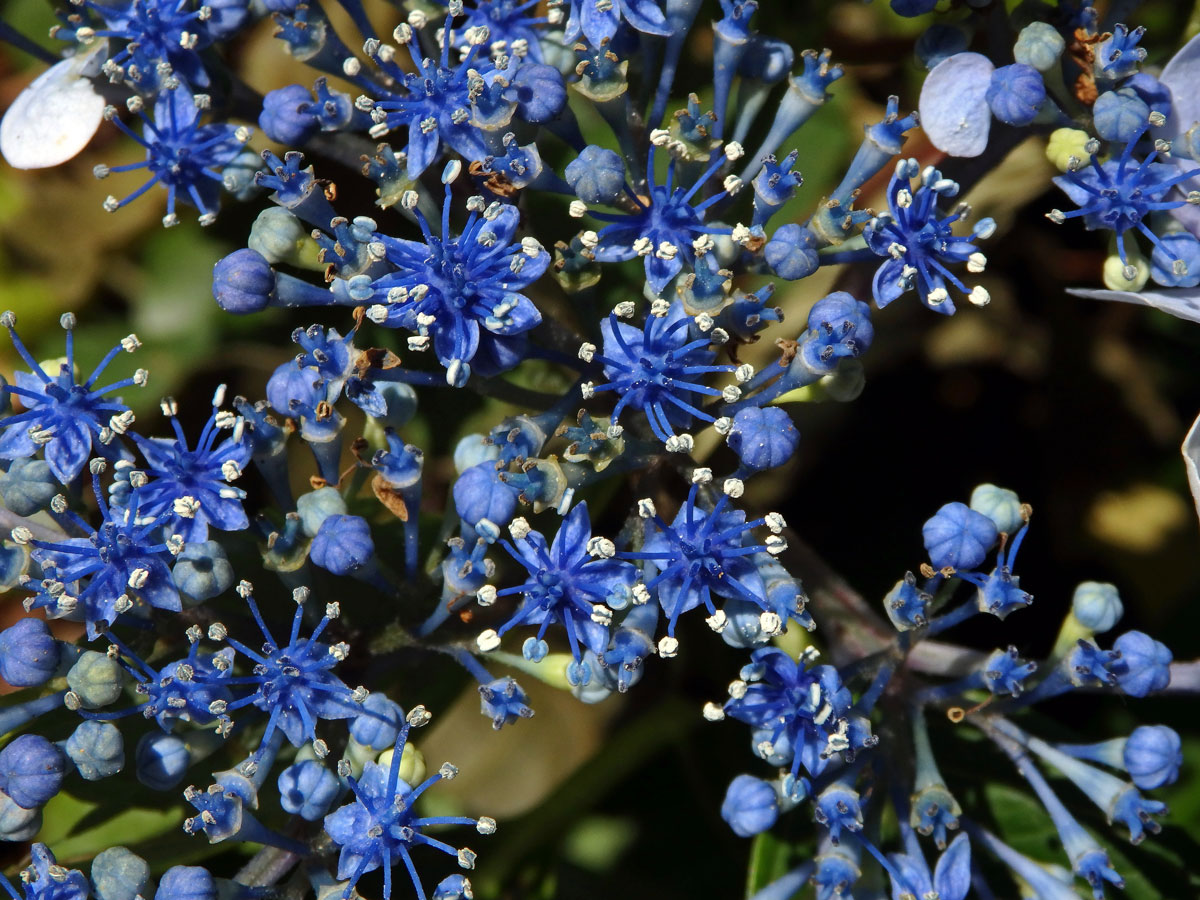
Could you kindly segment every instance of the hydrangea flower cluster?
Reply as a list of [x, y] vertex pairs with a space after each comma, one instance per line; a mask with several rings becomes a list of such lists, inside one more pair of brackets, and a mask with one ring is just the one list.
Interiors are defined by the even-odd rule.
[[[595, 704], [704, 649], [699, 619], [744, 661], [722, 700], [696, 714], [748, 725], [751, 773], [733, 776], [719, 813], [739, 837], [762, 835], [798, 806], [816, 824], [808, 855], [756, 896], [781, 900], [811, 883], [819, 900], [860, 896], [962, 900], [973, 885], [979, 896], [1073, 897], [1079, 878], [1098, 900], [1123, 879], [1107, 850], [1069, 805], [1093, 804], [1135, 844], [1156, 833], [1166, 805], [1145, 795], [1177, 780], [1182, 739], [1166, 724], [1067, 738], [1031, 712], [1040, 703], [1093, 691], [1135, 698], [1198, 686], [1165, 644], [1136, 629], [1105, 640], [1124, 612], [1116, 586], [1085, 581], [1068, 604], [1056, 646], [1035, 661], [1008, 644], [980, 651], [947, 643], [952, 628], [1015, 615], [1035, 602], [1016, 570], [1033, 511], [1013, 492], [988, 484], [932, 513], [921, 529], [925, 552], [882, 599], [882, 611], [851, 609], [847, 628], [874, 644], [825, 633], [797, 576], [787, 522], [759, 498], [804, 447], [791, 403], [856, 397], [877, 329], [889, 329], [905, 294], [939, 315], [980, 315], [992, 296], [980, 281], [997, 223], [951, 201], [975, 178], [952, 157], [999, 163], [1013, 134], [1043, 137], [1071, 209], [1047, 215], [1113, 233], [1108, 288], [1136, 293], [1153, 277], [1178, 309], [1200, 281], [1200, 175], [1195, 40], [1157, 78], [1143, 69], [1142, 29], [1104, 23], [1090, 6], [1023, 4], [1010, 61], [973, 51], [967, 24], [931, 22], [915, 46], [928, 71], [917, 115], [890, 96], [831, 192], [815, 202], [799, 193], [808, 150], [801, 128], [833, 99], [844, 70], [826, 49], [800, 51], [757, 29], [755, 0], [450, 0], [393, 4], [385, 32], [358, 0], [338, 0], [336, 17], [311, 0], [132, 0], [116, 4], [79, 0], [52, 34], [74, 50], [29, 87], [0, 127], [0, 150], [20, 165], [62, 162], [105, 120], [140, 146], [144, 160], [94, 170], [99, 178], [144, 171], [142, 186], [101, 203], [111, 213], [163, 188], [166, 227], [189, 205], [208, 226], [226, 203], [258, 204], [245, 246], [212, 261], [211, 294], [220, 310], [267, 331], [288, 315], [305, 317], [247, 397], [216, 387], [207, 420], [192, 432], [186, 404], [162, 398], [167, 436], [154, 435], [117, 394], [148, 385], [149, 373], [105, 374], [141, 342], [132, 333], [80, 373], [73, 314], [64, 314], [65, 357], [38, 362], [6, 311], [0, 319], [22, 364], [0, 389], [0, 581], [22, 599], [26, 615], [0, 633], [0, 678], [22, 691], [0, 713], [0, 840], [36, 839], [48, 805], [79, 782], [129, 777], [187, 808], [176, 824], [199, 843], [258, 847], [236, 874], [211, 865], [162, 867], [121, 845], [104, 849], [83, 874], [34, 842], [22, 894], [46, 900], [398, 896], [424, 897], [440, 862], [473, 870], [477, 855], [449, 835], [495, 833], [494, 818], [424, 796], [459, 771], [446, 762], [431, 775], [412, 735], [432, 718], [421, 702], [440, 661], [479, 694], [481, 713], [497, 731], [534, 715], [529, 694], [504, 667]], [[936, 754], [953, 738], [1011, 764], [1015, 783], [1051, 820], [1069, 867], [1027, 857], [1000, 838], [970, 792], [943, 776]], [[255, 95], [230, 65], [239, 42], [267, 19], [280, 52], [313, 69], [312, 79]], [[777, 285], [823, 275], [816, 289], [797, 328], [770, 302]], [[711, 89], [691, 94], [680, 73], [688, 46], [711, 46]], [[377, 199], [370, 211], [328, 179], [353, 161]], [[957, 177], [918, 162], [905, 139], [919, 123]], [[473, 897], [470, 881], [456, 872], [438, 880], [434, 900]], [[937, 3], [890, 0], [899, 16], [927, 16]], [[251, 149], [253, 123], [276, 146]], [[993, 38], [1009, 14], [996, 3]], [[1148, 266], [1133, 235], [1153, 246]]]

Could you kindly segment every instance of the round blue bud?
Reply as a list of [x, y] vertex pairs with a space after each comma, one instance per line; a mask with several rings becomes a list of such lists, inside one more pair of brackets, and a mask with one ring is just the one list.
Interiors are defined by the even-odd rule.
[[57, 794], [61, 786], [66, 766], [66, 759], [62, 751], [54, 744], [39, 735], [23, 734], [14, 739], [0, 753], [0, 789], [22, 808], [31, 809], [41, 807]]
[[460, 475], [470, 468], [484, 462], [494, 462], [500, 458], [500, 448], [493, 443], [486, 440], [484, 435], [477, 433], [473, 433], [465, 436], [458, 441], [454, 450], [453, 457], [456, 470]]
[[18, 516], [31, 516], [48, 507], [54, 496], [61, 492], [61, 487], [45, 460], [30, 458], [12, 460], [6, 472], [0, 472], [0, 500], [5, 508]]
[[1174, 657], [1168, 647], [1139, 631], [1129, 631], [1117, 638], [1112, 648], [1120, 654], [1120, 659], [1111, 664], [1111, 670], [1116, 677], [1121, 690], [1129, 696], [1142, 697], [1167, 687], [1170, 681], [1169, 665]]
[[11, 842], [29, 841], [42, 829], [42, 813], [40, 808], [28, 809], [19, 806], [4, 792], [0, 790], [0, 840]]
[[767, 781], [748, 775], [739, 775], [734, 778], [728, 788], [721, 807], [721, 816], [739, 837], [752, 837], [772, 827], [778, 816], [778, 801], [775, 789]]
[[472, 887], [468, 879], [461, 875], [457, 874], [445, 877], [436, 887], [433, 894], [433, 900], [467, 900], [473, 896]]
[[1159, 245], [1155, 245], [1151, 258], [1151, 276], [1155, 282], [1166, 287], [1193, 288], [1200, 285], [1200, 240], [1185, 232], [1162, 236], [1159, 240]]
[[1169, 117], [1172, 111], [1172, 100], [1169, 88], [1151, 74], [1144, 72], [1139, 72], [1124, 81], [1123, 87], [1133, 90], [1149, 107], [1152, 112], [1158, 112]]
[[914, 52], [919, 62], [927, 69], [932, 69], [943, 60], [966, 50], [969, 44], [969, 33], [961, 27], [940, 23], [936, 23], [927, 27], [915, 43]]
[[65, 743], [66, 752], [83, 778], [91, 782], [119, 773], [124, 767], [124, 745], [121, 731], [112, 723], [95, 720], [85, 720], [77, 726]]
[[269, 139], [291, 147], [299, 146], [311, 138], [321, 126], [312, 109], [313, 99], [310, 89], [298, 84], [292, 84], [269, 92], [263, 97], [263, 108], [258, 120], [258, 125]]
[[788, 461], [795, 452], [800, 439], [800, 435], [789, 415], [779, 407], [756, 408], [749, 407], [739, 411], [734, 417], [733, 424], [726, 440], [744, 465], [757, 471], [777, 467]]
[[1014, 57], [1017, 63], [1029, 66], [1041, 72], [1047, 72], [1057, 64], [1065, 47], [1065, 41], [1061, 34], [1051, 25], [1045, 22], [1033, 22], [1022, 29], [1014, 46]]
[[935, 569], [952, 568], [958, 570], [971, 570], [979, 566], [998, 538], [998, 530], [994, 522], [988, 517], [959, 502], [952, 502], [941, 507], [936, 514], [923, 525], [922, 533], [926, 550]]
[[568, 164], [565, 170], [566, 179], [579, 198], [586, 203], [610, 204], [622, 193], [625, 183], [625, 164], [623, 158], [614, 151], [594, 145], [587, 145], [575, 160]]
[[1156, 725], [1137, 727], [1126, 740], [1123, 750], [1123, 764], [1137, 787], [1143, 790], [1149, 790], [1174, 783], [1183, 762], [1180, 736], [1168, 726]]
[[819, 268], [820, 260], [816, 247], [816, 238], [809, 229], [797, 224], [787, 224], [777, 229], [764, 248], [764, 256], [773, 273], [782, 278], [789, 280], [797, 280], [809, 276]]
[[377, 750], [385, 750], [393, 746], [404, 721], [404, 711], [395, 703], [380, 692], [374, 692], [369, 694], [361, 706], [362, 712], [352, 719], [349, 729], [352, 738], [360, 745]]
[[304, 533], [310, 537], [315, 537], [325, 520], [331, 516], [346, 514], [348, 507], [342, 495], [336, 488], [325, 486], [301, 495], [296, 502], [296, 507]]
[[235, 251], [217, 262], [214, 267], [212, 293], [219, 306], [228, 313], [245, 314], [261, 311], [270, 305], [275, 293], [275, 274], [266, 259], [256, 251], [246, 248]]
[[999, 532], [1013, 535], [1025, 522], [1018, 494], [1013, 491], [986, 483], [977, 486], [972, 492], [969, 505], [971, 509], [984, 515], [991, 519]]
[[1149, 105], [1132, 89], [1124, 88], [1117, 91], [1107, 91], [1099, 95], [1093, 106], [1093, 120], [1097, 135], [1107, 141], [1125, 143], [1135, 138], [1144, 130], [1150, 111]]
[[374, 558], [375, 550], [368, 524], [362, 517], [351, 515], [332, 515], [323, 521], [310, 547], [310, 559], [317, 565], [337, 575], [345, 575], [360, 569]]
[[60, 661], [60, 644], [51, 634], [45, 621], [37, 618], [23, 618], [0, 633], [0, 677], [14, 687], [28, 687], [41, 685], [54, 676]]
[[177, 734], [152, 731], [142, 736], [135, 750], [135, 774], [139, 781], [154, 790], [167, 791], [177, 786], [183, 779], [191, 762], [191, 755], [185, 740]]
[[1123, 605], [1115, 585], [1091, 581], [1087, 581], [1078, 585], [1074, 592], [1072, 600], [1072, 612], [1076, 619], [1093, 633], [1103, 633], [1114, 627], [1123, 614]]
[[203, 867], [176, 866], [167, 870], [161, 877], [155, 896], [155, 900], [218, 900], [218, 890], [214, 877]]
[[1016, 63], [994, 70], [985, 98], [995, 117], [1006, 124], [1022, 127], [1031, 123], [1046, 100], [1046, 89], [1040, 72], [1031, 66]]
[[535, 123], [547, 122], [557, 116], [563, 109], [566, 103], [567, 91], [562, 74], [552, 66], [526, 62], [521, 65], [512, 81], [512, 90], [515, 90], [519, 114], [526, 122]]
[[494, 463], [484, 462], [470, 468], [463, 472], [453, 486], [453, 496], [458, 515], [469, 525], [476, 526], [485, 520], [498, 527], [502, 527], [511, 521], [516, 509], [517, 495], [510, 487], [499, 480]]
[[842, 357], [856, 357], [869, 348], [873, 338], [873, 327], [870, 320], [870, 307], [843, 290], [830, 294], [818, 301], [810, 311], [807, 323], [808, 332], [802, 336], [800, 354], [803, 362], [812, 371], [826, 373], [834, 371]]
[[134, 900], [138, 896], [147, 894], [150, 884], [150, 868], [145, 860], [124, 847], [113, 847], [100, 852], [92, 861], [90, 874], [93, 891], [97, 900]]
[[417, 394], [412, 386], [402, 382], [387, 382], [377, 386], [378, 393], [382, 395], [386, 406], [386, 414], [376, 418], [387, 427], [400, 428], [410, 422], [417, 411], [418, 403]]
[[325, 391], [317, 387], [320, 377], [316, 370], [310, 367], [300, 367], [294, 359], [278, 366], [268, 380], [265, 393], [268, 402], [274, 410], [282, 415], [295, 418], [298, 414], [292, 409], [293, 402], [306, 406], [314, 407], [327, 396]]
[[177, 557], [172, 568], [172, 580], [178, 589], [194, 601], [202, 602], [222, 594], [234, 584], [235, 576], [224, 550], [218, 542], [210, 541], [187, 543]]
[[120, 697], [124, 686], [123, 671], [117, 661], [104, 653], [89, 650], [83, 652], [67, 673], [67, 682], [69, 687], [78, 697], [81, 705], [86, 709], [96, 709], [113, 703]]
[[309, 759], [289, 766], [280, 773], [277, 782], [280, 798], [280, 804], [286, 812], [299, 815], [307, 821], [316, 821], [324, 817], [340, 793], [341, 785], [338, 778], [317, 760]]

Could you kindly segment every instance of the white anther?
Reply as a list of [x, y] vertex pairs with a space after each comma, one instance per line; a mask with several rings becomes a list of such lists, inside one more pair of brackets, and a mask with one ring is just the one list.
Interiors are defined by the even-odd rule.
[[727, 194], [731, 196], [735, 195], [743, 188], [744, 184], [741, 178], [733, 174], [729, 174], [723, 181], [723, 187]]
[[422, 352], [427, 351], [431, 343], [431, 337], [418, 335], [407, 337], [407, 343], [408, 349], [412, 352]]
[[510, 533], [514, 540], [520, 540], [526, 537], [532, 529], [527, 520], [523, 517], [517, 517], [512, 520], [509, 526]]
[[711, 330], [710, 339], [712, 343], [719, 345], [726, 343], [729, 339], [729, 334], [725, 329], [718, 327]]
[[594, 536], [588, 540], [586, 547], [587, 553], [591, 556], [598, 559], [610, 559], [614, 557], [616, 553], [615, 545], [613, 541], [602, 536]]
[[897, 207], [902, 209], [910, 207], [913, 201], [913, 197], [911, 191], [906, 188], [902, 188], [897, 193], [896, 200], [895, 202]]
[[495, 820], [489, 817], [481, 817], [477, 820], [476, 829], [481, 835], [490, 835], [495, 833], [497, 829], [497, 824]]
[[990, 294], [983, 286], [978, 285], [973, 288], [968, 296], [968, 300], [973, 304], [980, 307], [988, 305], [991, 299]]
[[768, 536], [764, 542], [768, 553], [772, 555], [778, 555], [787, 549], [787, 543], [785, 539], [778, 535], [773, 534]]
[[232, 481], [236, 480], [242, 475], [242, 471], [239, 466], [236, 460], [230, 459], [224, 462], [221, 467], [222, 476], [227, 481]]
[[724, 148], [724, 154], [728, 161], [735, 161], [743, 157], [745, 153], [743, 146], [738, 141], [729, 141]]
[[725, 402], [732, 403], [740, 399], [742, 395], [741, 389], [735, 385], [727, 385], [722, 390], [722, 397]]
[[764, 522], [771, 531], [776, 534], [780, 533], [786, 527], [786, 523], [783, 517], [778, 512], [769, 512], [764, 517]]
[[746, 681], [741, 679], [736, 679], [730, 683], [727, 689], [729, 696], [733, 699], [742, 699], [746, 694], [748, 686]]
[[615, 440], [619, 438], [623, 435], [624, 429], [621, 425], [613, 423], [609, 425], [605, 432], [607, 437], [612, 440]]
[[647, 587], [643, 583], [639, 582], [634, 584], [631, 590], [632, 598], [633, 605], [643, 605], [650, 601], [650, 593]]
[[732, 227], [731, 238], [735, 243], [745, 246], [752, 238], [752, 233], [750, 229], [741, 222]]
[[710, 701], [705, 703], [702, 712], [704, 718], [710, 722], [717, 722], [722, 721], [725, 717], [724, 709], [719, 705]]
[[647, 519], [652, 518], [657, 515], [656, 507], [652, 499], [647, 497], [639, 500], [637, 504], [638, 513], [641, 518]]
[[580, 384], [581, 397], [586, 400], [594, 398], [595, 388], [594, 382], [586, 381]]
[[603, 604], [593, 604], [592, 611], [590, 617], [593, 622], [603, 626], [607, 626], [611, 624], [613, 616], [612, 610]]
[[585, 216], [588, 210], [586, 204], [579, 200], [573, 200], [569, 205], [568, 210], [569, 216], [573, 218], [581, 218]]
[[668, 241], [661, 241], [658, 246], [655, 252], [655, 256], [659, 259], [667, 261], [672, 260], [678, 255], [679, 249], [676, 245]]
[[733, 419], [727, 416], [723, 416], [716, 419], [713, 424], [714, 429], [722, 436], [726, 435], [732, 430], [733, 424]]
[[597, 349], [596, 345], [589, 342], [584, 342], [580, 347], [577, 354], [580, 359], [586, 362], [592, 362]]
[[501, 640], [495, 629], [488, 629], [481, 633], [477, 638], [476, 643], [480, 650], [484, 652], [490, 652], [500, 646]]
[[661, 297], [655, 299], [651, 304], [649, 312], [653, 316], [657, 318], [663, 318], [669, 313], [671, 305], [669, 301]]
[[10, 535], [13, 541], [20, 545], [27, 545], [32, 541], [33, 537], [31, 530], [24, 526], [17, 526], [11, 530]]
[[694, 447], [694, 440], [690, 434], [682, 433], [682, 434], [670, 436], [665, 443], [665, 448], [668, 452], [689, 453]]
[[705, 467], [697, 467], [692, 470], [691, 478], [692, 484], [702, 485], [710, 483], [713, 478], [713, 474], [711, 468]]
[[743, 363], [736, 368], [734, 373], [736, 380], [740, 383], [744, 383], [750, 380], [755, 375], [755, 369], [750, 363]]
[[972, 273], [976, 274], [981, 273], [985, 270], [987, 261], [986, 257], [982, 252], [976, 251], [969, 255], [967, 263], [967, 270]]
[[479, 605], [485, 607], [494, 604], [497, 598], [497, 589], [492, 585], [485, 585], [476, 591], [476, 599]]
[[579, 238], [581, 245], [588, 250], [595, 250], [599, 242], [599, 237], [596, 231], [590, 230], [586, 230], [580, 233]]
[[463, 848], [458, 850], [457, 855], [457, 860], [460, 867], [464, 869], [471, 870], [475, 867], [475, 863], [477, 855], [468, 848]]
[[778, 635], [782, 629], [782, 621], [779, 615], [770, 611], [762, 613], [759, 618], [760, 627], [763, 633], [772, 636]]
[[657, 648], [658, 655], [663, 658], [672, 658], [676, 656], [678, 652], [679, 643], [677, 639], [670, 636], [665, 636], [658, 641]]
[[417, 705], [410, 710], [406, 717], [406, 721], [413, 727], [422, 727], [426, 725], [432, 720], [432, 714], [422, 705]]
[[650, 133], [649, 139], [652, 145], [660, 148], [666, 146], [670, 141], [670, 134], [668, 130], [662, 129], [653, 129]]
[[135, 421], [135, 417], [132, 411], [127, 411], [111, 416], [109, 422], [109, 426], [113, 432], [120, 435], [124, 435], [128, 429]]
[[122, 348], [126, 352], [131, 353], [141, 347], [142, 343], [136, 334], [132, 333], [121, 339], [120, 343]]
[[715, 323], [711, 316], [706, 313], [702, 313], [695, 316], [694, 320], [699, 330], [704, 333], [711, 331]]
[[649, 237], [643, 236], [636, 239], [632, 244], [632, 249], [637, 255], [645, 257], [650, 255], [653, 251], [653, 242]]
[[636, 307], [633, 301], [626, 300], [618, 303], [613, 307], [613, 313], [619, 318], [629, 318], [633, 316], [636, 310]]
[[744, 493], [744, 483], [741, 479], [735, 478], [727, 478], [723, 484], [723, 490], [725, 494], [734, 499], [740, 498]]
[[196, 498], [189, 496], [178, 498], [174, 500], [173, 507], [174, 514], [183, 518], [194, 518], [200, 507], [200, 503]]
[[945, 302], [949, 296], [945, 288], [938, 287], [929, 292], [926, 297], [926, 302], [931, 306], [938, 306]]
[[360, 61], [356, 58], [352, 57], [348, 57], [343, 61], [342, 68], [343, 73], [349, 78], [355, 78], [361, 71], [362, 66]]
[[707, 618], [706, 622], [712, 631], [719, 633], [723, 632], [728, 624], [728, 619], [726, 613], [722, 610], [717, 610], [717, 612]]

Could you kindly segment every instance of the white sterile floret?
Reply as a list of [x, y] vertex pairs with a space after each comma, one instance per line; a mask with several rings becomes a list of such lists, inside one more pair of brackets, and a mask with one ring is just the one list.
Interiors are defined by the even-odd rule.
[[646, 519], [652, 518], [657, 515], [656, 506], [651, 498], [643, 498], [638, 501], [637, 507], [639, 516]]
[[600, 536], [594, 536], [587, 541], [586, 549], [587, 553], [594, 558], [605, 559], [609, 559], [614, 557], [616, 552], [615, 544], [610, 539]]
[[569, 215], [573, 218], [581, 218], [587, 214], [587, 208], [586, 204], [579, 200], [574, 200], [569, 204], [568, 211]]
[[523, 517], [518, 516], [512, 520], [509, 526], [510, 533], [514, 540], [520, 540], [526, 537], [532, 529], [527, 520]]
[[484, 607], [489, 606], [495, 603], [497, 598], [497, 589], [492, 585], [485, 585], [476, 591], [476, 598], [479, 605]]
[[710, 722], [717, 722], [722, 721], [725, 717], [725, 713], [721, 706], [711, 701], [705, 703], [702, 712], [704, 718]]
[[761, 631], [770, 636], [778, 635], [782, 629], [782, 621], [779, 615], [770, 611], [762, 613], [759, 618]]
[[764, 543], [769, 554], [778, 555], [787, 549], [787, 543], [785, 539], [778, 535], [772, 534], [765, 539]]
[[727, 478], [723, 484], [723, 490], [725, 494], [734, 499], [740, 498], [744, 493], [744, 483], [741, 479], [735, 478]]
[[711, 468], [705, 467], [697, 467], [692, 470], [691, 479], [692, 483], [699, 485], [709, 484], [713, 478], [713, 474]]
[[742, 394], [741, 389], [735, 385], [728, 385], [722, 389], [722, 397], [725, 402], [732, 403], [740, 399]]
[[767, 526], [773, 533], [778, 534], [786, 527], [786, 523], [783, 517], [778, 512], [769, 512], [764, 517], [764, 521]]
[[750, 363], [743, 363], [736, 368], [734, 373], [736, 380], [740, 383], [744, 383], [750, 380], [755, 375], [755, 369]]
[[88, 76], [98, 74], [100, 65], [108, 58], [108, 41], [101, 39], [72, 57], [58, 62], [45, 71], [14, 99], [0, 122], [0, 153], [11, 166], [20, 169], [44, 168], [58, 165], [76, 156], [91, 140], [103, 120], [106, 104]]
[[678, 652], [679, 643], [677, 639], [670, 636], [665, 636], [658, 641], [657, 648], [658, 655], [663, 658], [672, 658], [676, 656]]
[[717, 612], [706, 618], [706, 622], [712, 631], [720, 633], [728, 626], [728, 619], [726, 613], [722, 610], [717, 610]]
[[991, 299], [990, 294], [984, 287], [977, 285], [971, 291], [968, 297], [969, 302], [980, 307], [988, 305]]
[[484, 652], [490, 652], [500, 646], [501, 640], [495, 629], [488, 629], [481, 633], [477, 638], [476, 643], [480, 650]]

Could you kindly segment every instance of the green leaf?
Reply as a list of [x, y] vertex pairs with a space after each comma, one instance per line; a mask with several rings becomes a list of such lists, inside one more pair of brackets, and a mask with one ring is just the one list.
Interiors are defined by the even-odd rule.
[[786, 844], [768, 831], [756, 836], [753, 841], [748, 868], [746, 896], [750, 897], [783, 875], [788, 871], [789, 848]]

